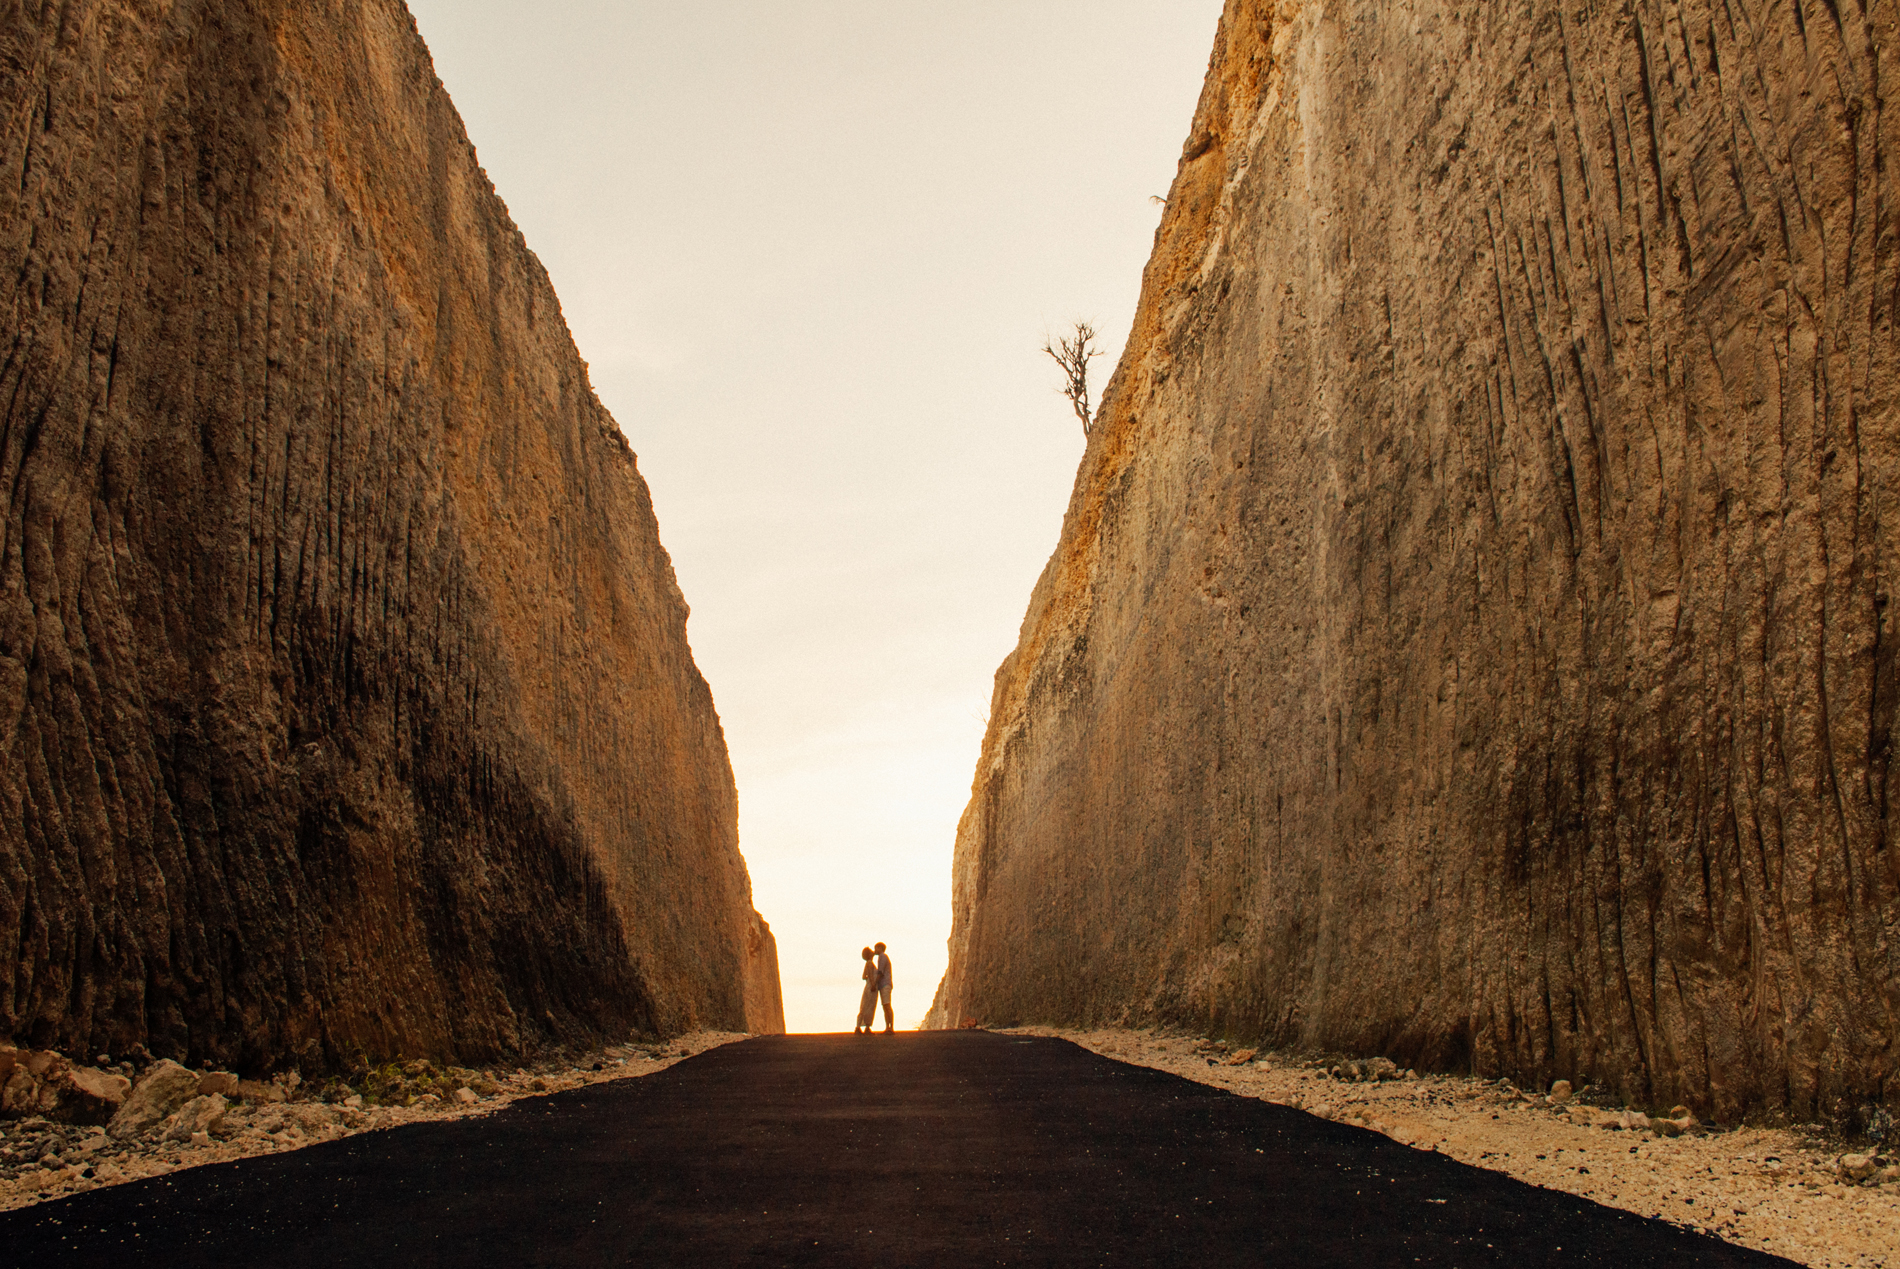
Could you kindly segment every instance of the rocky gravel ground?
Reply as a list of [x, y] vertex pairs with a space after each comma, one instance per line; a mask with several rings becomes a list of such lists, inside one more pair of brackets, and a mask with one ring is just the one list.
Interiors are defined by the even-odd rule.
[[1061, 1037], [1104, 1055], [1378, 1131], [1402, 1143], [1649, 1217], [1658, 1218], [1824, 1269], [1900, 1268], [1900, 1158], [1844, 1142], [1821, 1127], [1714, 1129], [1683, 1113], [1656, 1118], [1610, 1104], [1593, 1089], [1520, 1090], [1506, 1081], [1415, 1075], [1383, 1060], [1352, 1062], [1254, 1052], [1200, 1037], [1114, 1029], [1083, 1032], [1030, 1026], [1017, 1033]]
[[[525, 1067], [474, 1069], [442, 1067], [423, 1061], [358, 1070], [352, 1079], [307, 1083], [292, 1072], [269, 1082], [239, 1081], [235, 1076], [209, 1071], [188, 1073], [192, 1094], [163, 1117], [140, 1129], [115, 1116], [111, 1127], [60, 1123], [37, 1115], [0, 1121], [0, 1211], [185, 1168], [289, 1150], [354, 1134], [419, 1122], [487, 1115], [518, 1099], [605, 1081], [651, 1074], [708, 1049], [747, 1037], [733, 1033], [697, 1032], [662, 1043], [623, 1045]], [[121, 1067], [133, 1084], [129, 1103], [168, 1078], [187, 1079], [183, 1068], [164, 1062], [139, 1071]]]

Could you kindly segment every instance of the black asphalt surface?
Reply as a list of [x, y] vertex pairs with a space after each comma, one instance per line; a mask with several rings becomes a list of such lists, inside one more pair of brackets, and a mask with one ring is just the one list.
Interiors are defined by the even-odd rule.
[[961, 1032], [759, 1038], [713, 1050], [658, 1074], [522, 1101], [492, 1116], [365, 1134], [299, 1151], [179, 1172], [0, 1216], [0, 1262], [9, 1265], [398, 1266], [1515, 1266], [1753, 1266], [1791, 1263], [1398, 1145], [1382, 1136], [1097, 1056], [1064, 1041]]

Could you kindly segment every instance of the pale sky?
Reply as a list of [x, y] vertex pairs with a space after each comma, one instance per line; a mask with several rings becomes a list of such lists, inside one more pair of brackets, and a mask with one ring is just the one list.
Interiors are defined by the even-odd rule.
[[596, 389], [634, 447], [691, 613], [688, 636], [721, 715], [738, 785], [741, 839], [759, 908], [776, 933], [790, 1030], [849, 1030], [856, 1009], [861, 945], [890, 944], [899, 1026], [920, 1022], [945, 966], [954, 828], [970, 792], [995, 668], [1013, 647], [1033, 583], [1054, 546], [1084, 440], [1040, 344], [1075, 318], [1094, 320], [1111, 354], [1095, 364], [1098, 396], [1131, 321], [1140, 279], [1208, 60], [1220, 0], [971, 0], [953, 4], [824, 0], [643, 3], [638, 0], [409, 0], [484, 166], [551, 277]]

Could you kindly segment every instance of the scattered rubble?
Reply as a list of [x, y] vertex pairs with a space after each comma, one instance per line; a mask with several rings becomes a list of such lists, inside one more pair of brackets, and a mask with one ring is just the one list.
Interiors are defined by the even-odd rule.
[[1649, 1217], [1659, 1218], [1822, 1269], [1876, 1269], [1900, 1265], [1900, 1138], [1878, 1147], [1852, 1147], [1823, 1127], [1725, 1129], [1699, 1123], [1685, 1106], [1658, 1112], [1611, 1103], [1603, 1089], [1558, 1080], [1545, 1092], [1517, 1088], [1511, 1081], [1419, 1075], [1385, 1059], [1323, 1060], [1239, 1049], [1219, 1040], [1159, 1032], [1026, 1027], [1015, 1033], [1057, 1036], [1114, 1059], [1161, 1070], [1384, 1134], [1399, 1142]]
[[167, 1059], [147, 1063], [142, 1069], [101, 1058], [95, 1067], [80, 1067], [60, 1055], [0, 1047], [0, 1085], [8, 1118], [0, 1119], [0, 1211], [188, 1167], [289, 1150], [362, 1132], [426, 1121], [486, 1115], [520, 1098], [655, 1072], [714, 1047], [747, 1037], [735, 1033], [697, 1032], [666, 1042], [629, 1044], [512, 1069], [444, 1067], [425, 1060], [360, 1066], [345, 1078], [306, 1082], [293, 1070], [266, 1081], [243, 1079], [231, 1072], [193, 1071]]

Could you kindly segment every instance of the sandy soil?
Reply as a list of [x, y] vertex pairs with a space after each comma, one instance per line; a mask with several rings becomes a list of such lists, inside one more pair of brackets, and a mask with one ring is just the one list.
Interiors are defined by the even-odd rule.
[[412, 1105], [363, 1107], [327, 1102], [313, 1095], [280, 1103], [238, 1102], [226, 1114], [227, 1136], [198, 1143], [113, 1142], [98, 1128], [76, 1128], [30, 1119], [0, 1123], [0, 1150], [14, 1156], [55, 1144], [63, 1162], [50, 1168], [36, 1162], [0, 1161], [0, 1211], [196, 1166], [291, 1150], [364, 1132], [377, 1131], [408, 1124], [488, 1115], [519, 1099], [604, 1081], [647, 1075], [714, 1047], [749, 1037], [736, 1033], [696, 1032], [665, 1043], [615, 1046], [568, 1061], [512, 1070], [484, 1069], [478, 1082], [494, 1090], [469, 1104], [425, 1096]]
[[1826, 1269], [1900, 1268], [1900, 1184], [1841, 1185], [1837, 1160], [1850, 1149], [1818, 1128], [1709, 1130], [1698, 1126], [1677, 1137], [1604, 1125], [1616, 1116], [1607, 1108], [1551, 1104], [1549, 1098], [1478, 1079], [1432, 1076], [1365, 1082], [1339, 1079], [1282, 1055], [1232, 1051], [1199, 1037], [1113, 1029], [1084, 1032], [1029, 1026], [1018, 1033], [1062, 1037], [1100, 1054], [1378, 1131], [1406, 1144], [1649, 1217], [1708, 1232], [1732, 1242]]

